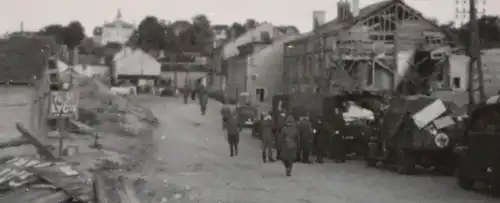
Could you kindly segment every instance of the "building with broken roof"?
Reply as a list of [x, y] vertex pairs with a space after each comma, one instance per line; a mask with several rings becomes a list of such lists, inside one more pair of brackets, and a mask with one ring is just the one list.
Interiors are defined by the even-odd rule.
[[[341, 89], [393, 90], [399, 88], [409, 91], [416, 91], [417, 87], [428, 85], [429, 81], [438, 81], [431, 84], [440, 87], [449, 86], [449, 65], [446, 59], [450, 43], [453, 37], [432, 21], [426, 18], [417, 10], [409, 6], [401, 0], [386, 0], [358, 9], [357, 3], [358, 1], [354, 0], [352, 6], [349, 2], [340, 1], [337, 5], [337, 17], [330, 21], [326, 21], [324, 11], [314, 12], [313, 21], [316, 28], [299, 39], [285, 43], [284, 53], [284, 75], [282, 81], [287, 92], [334, 92]], [[425, 76], [410, 77], [412, 70], [428, 69]]]

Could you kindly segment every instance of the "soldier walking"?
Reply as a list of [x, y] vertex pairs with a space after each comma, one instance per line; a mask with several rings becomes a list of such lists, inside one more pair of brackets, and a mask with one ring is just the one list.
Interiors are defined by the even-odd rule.
[[317, 131], [315, 132], [314, 133], [314, 147], [316, 154], [316, 162], [321, 163], [325, 162], [323, 160], [325, 155], [328, 148], [328, 143], [329, 143], [327, 131], [326, 133], [324, 124], [325, 125], [320, 118], [314, 122], [314, 126], [313, 128]]
[[222, 120], [222, 126], [223, 130], [226, 130], [227, 122], [229, 118], [231, 115], [231, 110], [226, 99], [225, 98], [223, 102], [224, 102], [220, 112]]
[[206, 111], [206, 108], [208, 100], [208, 96], [203, 87], [202, 86], [199, 90], [198, 94], [199, 98], [199, 101], [201, 113], [203, 115], [205, 115]]
[[183, 94], [184, 104], [187, 104], [188, 102], [191, 89], [188, 85], [189, 84], [185, 84], [183, 90], [182, 88], [182, 92], [181, 93]]
[[239, 134], [241, 130], [238, 126], [237, 119], [235, 112], [233, 111], [227, 121], [227, 126], [226, 124], [227, 130], [227, 140], [229, 144], [230, 150], [230, 157], [237, 156], [238, 152], [239, 136]]
[[299, 134], [299, 147], [297, 155], [298, 161], [300, 161], [304, 163], [311, 163], [309, 159], [311, 151], [312, 151], [313, 133], [313, 129], [311, 125], [311, 123], [308, 116], [306, 116], [301, 118], [299, 123], [297, 125], [298, 130]]
[[285, 172], [286, 176], [291, 176], [293, 165], [297, 158], [296, 156], [297, 152], [297, 145], [299, 138], [295, 122], [292, 116], [287, 116], [285, 128], [284, 126], [283, 131], [283, 139], [281, 149], [281, 159], [285, 167]]
[[272, 119], [271, 114], [267, 113], [263, 115], [263, 118], [260, 123], [260, 133], [262, 144], [262, 158], [264, 163], [268, 162], [266, 161], [274, 162], [275, 160], [273, 157], [273, 151], [274, 137], [272, 127]]
[[283, 128], [285, 127], [286, 123], [286, 113], [284, 112], [279, 112], [276, 119], [275, 125], [273, 129], [273, 133], [275, 142], [275, 146], [277, 153], [278, 160], [279, 159], [281, 159], [281, 148], [283, 137]]

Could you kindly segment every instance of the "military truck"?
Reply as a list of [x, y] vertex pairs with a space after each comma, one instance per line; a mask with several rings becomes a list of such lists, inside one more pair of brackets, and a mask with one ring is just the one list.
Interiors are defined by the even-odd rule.
[[379, 161], [391, 167], [401, 174], [413, 174], [416, 164], [425, 168], [429, 168], [433, 167], [445, 174], [452, 174], [455, 169], [457, 157], [453, 151], [454, 147], [460, 140], [464, 136], [457, 131], [456, 120], [451, 116], [452, 110], [456, 107], [451, 103], [442, 101], [432, 97], [421, 95], [412, 95], [414, 96], [395, 97], [390, 99], [388, 107], [380, 118], [380, 122], [378, 125], [378, 132], [370, 136], [368, 143], [368, 151], [365, 159], [367, 166], [374, 167]]
[[500, 124], [500, 104], [499, 100], [500, 96], [494, 96], [487, 101], [486, 104], [476, 107], [472, 112], [466, 123], [466, 128], [463, 142], [457, 148], [459, 155], [458, 173], [457, 177], [459, 186], [464, 189], [470, 190], [474, 187], [476, 182], [482, 182], [491, 187], [492, 191], [495, 195], [500, 195]]

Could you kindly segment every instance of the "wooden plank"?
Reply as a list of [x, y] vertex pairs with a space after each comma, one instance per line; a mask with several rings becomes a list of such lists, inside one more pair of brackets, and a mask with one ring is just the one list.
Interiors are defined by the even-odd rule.
[[51, 150], [47, 149], [46, 145], [47, 146], [51, 145], [48, 141], [44, 141], [41, 139], [31, 134], [22, 124], [18, 123], [16, 123], [16, 127], [23, 137], [27, 139], [36, 149], [37, 153], [44, 159], [50, 161], [54, 161], [58, 160], [58, 159]]
[[71, 196], [81, 201], [85, 202], [90, 201], [94, 199], [93, 186], [93, 179], [91, 175], [83, 171], [79, 171], [69, 165], [65, 163], [59, 163], [44, 167], [35, 167], [28, 170], [36, 174], [41, 178], [49, 182], [56, 187], [61, 189]]
[[94, 181], [96, 193], [96, 198], [99, 203], [121, 203], [121, 199], [119, 194], [117, 192], [113, 178], [110, 178], [106, 173], [100, 172], [98, 172], [94, 174]]
[[35, 159], [27, 157], [16, 157], [7, 161], [0, 166], [0, 187], [4, 189], [8, 189], [8, 188], [12, 189], [20, 187], [38, 180], [38, 177], [33, 173], [28, 171], [27, 169], [33, 167], [41, 166], [46, 165], [51, 163], [49, 162], [45, 162]]
[[124, 192], [125, 193], [129, 203], [141, 203], [137, 195], [137, 193], [134, 187], [134, 181], [123, 176], [119, 176], [121, 177], [118, 177], [119, 181], [120, 182]]
[[22, 188], [18, 188], [14, 190], [6, 194], [7, 195], [0, 196], [0, 202], [10, 202], [15, 203], [13, 202], [34, 203], [61, 203], [66, 200], [70, 199], [70, 196], [69, 196], [63, 192], [59, 191], [60, 192], [50, 189], [42, 189]]

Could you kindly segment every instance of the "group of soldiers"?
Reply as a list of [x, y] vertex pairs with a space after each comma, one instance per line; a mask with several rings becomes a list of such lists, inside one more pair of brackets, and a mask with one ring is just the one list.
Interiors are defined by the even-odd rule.
[[[322, 163], [327, 152], [331, 148], [329, 144], [332, 140], [329, 134], [329, 130], [325, 128], [321, 121], [312, 122], [308, 116], [304, 116], [296, 119], [292, 116], [282, 112], [277, 119], [277, 122], [273, 120], [272, 115], [268, 112], [264, 112], [261, 116], [260, 121], [255, 123], [257, 126], [252, 130], [257, 130], [262, 142], [262, 159], [264, 163], [280, 160], [285, 167], [285, 172], [286, 176], [291, 176], [292, 169], [295, 162], [300, 162], [309, 164], [313, 163], [311, 159], [313, 152], [316, 156], [316, 163]], [[236, 112], [226, 105], [221, 108], [221, 115], [223, 123], [223, 128], [227, 133], [227, 138], [230, 148], [230, 156], [237, 156], [238, 151], [239, 135], [241, 129], [238, 124], [238, 120]], [[345, 153], [335, 153], [339, 156], [334, 156], [337, 162], [345, 162]]]
[[189, 100], [190, 95], [191, 96], [191, 100], [195, 100], [196, 99], [196, 95], [198, 95], [198, 99], [200, 107], [201, 114], [204, 115], [205, 115], [206, 111], [206, 107], [208, 102], [208, 96], [206, 90], [204, 86], [200, 84], [195, 88], [191, 88], [191, 86], [187, 84], [186, 83], [183, 89], [181, 89], [181, 93], [183, 94], [184, 103], [187, 104]]

